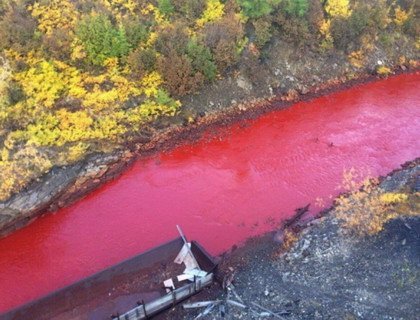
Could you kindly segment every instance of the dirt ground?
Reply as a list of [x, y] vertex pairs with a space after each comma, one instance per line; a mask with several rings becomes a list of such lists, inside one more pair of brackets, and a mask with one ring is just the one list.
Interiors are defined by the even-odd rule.
[[[188, 301], [223, 300], [214, 310], [200, 319], [263, 319], [250, 309], [265, 312], [252, 304], [253, 302], [277, 314], [277, 318], [292, 320], [303, 319], [370, 319], [390, 319], [418, 320], [420, 311], [420, 217], [401, 217], [387, 224], [383, 231], [373, 236], [357, 237], [342, 234], [340, 225], [334, 215], [333, 208], [321, 218], [313, 221], [300, 234], [299, 239], [288, 252], [282, 253], [280, 244], [273, 241], [274, 234], [268, 234], [260, 238], [252, 239], [244, 246], [227, 255], [220, 264], [219, 279], [234, 273], [233, 281], [236, 291], [246, 308], [226, 304], [227, 294], [218, 283]], [[402, 170], [398, 170], [382, 180], [380, 187], [389, 192], [403, 189], [415, 194], [420, 191], [420, 164], [418, 160]], [[179, 305], [156, 318], [160, 320], [173, 319], [193, 319], [205, 309], [184, 309]], [[220, 304], [225, 311], [222, 317]], [[231, 293], [230, 299], [238, 301]]]

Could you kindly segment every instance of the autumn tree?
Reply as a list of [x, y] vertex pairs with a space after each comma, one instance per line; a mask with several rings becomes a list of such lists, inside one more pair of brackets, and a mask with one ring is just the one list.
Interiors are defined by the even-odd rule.
[[180, 55], [184, 53], [187, 45], [189, 41], [186, 26], [180, 23], [173, 24], [175, 25], [166, 26], [160, 30], [156, 40], [155, 47], [158, 52], [168, 57], [171, 53], [175, 52]]
[[237, 62], [239, 57], [240, 41], [243, 40], [244, 33], [243, 26], [236, 16], [232, 14], [226, 16], [222, 19], [216, 22], [207, 24], [204, 29], [204, 42], [211, 50], [219, 70], [222, 72]]
[[196, 91], [203, 83], [205, 79], [204, 75], [200, 72], [196, 72], [193, 67], [191, 59], [185, 55], [181, 55], [175, 51], [171, 51], [169, 55], [159, 58], [158, 63], [158, 69], [163, 76], [165, 81], [165, 86], [173, 96], [182, 96]]
[[181, 16], [186, 18], [190, 21], [194, 21], [198, 19], [203, 13], [206, 7], [206, 0], [172, 0], [172, 2], [171, 2], [175, 8], [176, 12]]

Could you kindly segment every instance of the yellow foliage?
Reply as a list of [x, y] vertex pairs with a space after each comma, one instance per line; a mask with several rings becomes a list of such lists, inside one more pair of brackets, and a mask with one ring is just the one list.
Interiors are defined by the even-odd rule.
[[72, 61], [80, 60], [84, 59], [87, 55], [84, 49], [84, 47], [80, 40], [76, 38], [75, 37], [71, 45], [71, 57], [70, 57]]
[[164, 105], [160, 104], [155, 101], [151, 100], [147, 100], [136, 108], [132, 109], [127, 112], [127, 121], [132, 124], [139, 124], [153, 120], [160, 116], [166, 115], [167, 116], [174, 116], [178, 110], [181, 104], [178, 100], [172, 105]]
[[345, 232], [361, 235], [375, 234], [383, 230], [384, 225], [389, 221], [401, 215], [418, 215], [418, 212], [407, 207], [401, 208], [399, 206], [407, 202], [409, 195], [402, 193], [398, 193], [384, 192], [378, 185], [378, 179], [365, 179], [362, 184], [349, 180], [353, 176], [360, 176], [354, 169], [350, 174], [348, 172], [344, 178], [344, 185], [348, 186], [350, 194], [340, 196], [336, 201], [336, 205], [335, 212], [336, 216], [341, 222]]
[[408, 20], [410, 16], [410, 12], [408, 12], [400, 8], [402, 7], [398, 6], [395, 9], [395, 16], [393, 20], [396, 25], [398, 26], [402, 26]]
[[340, 187], [346, 191], [353, 191], [357, 190], [365, 184], [369, 184], [370, 180], [365, 177], [369, 175], [368, 173], [364, 173], [360, 170], [357, 170], [353, 167], [348, 170], [343, 171], [343, 178]]
[[36, 2], [31, 6], [29, 6], [32, 16], [38, 20], [38, 27], [40, 31], [48, 35], [52, 34], [53, 31], [59, 29], [67, 29], [72, 30], [77, 22], [77, 11], [73, 4], [71, 0], [50, 0], [48, 5], [42, 5], [38, 2]]
[[126, 133], [127, 129], [123, 124], [123, 120], [125, 120], [125, 113], [121, 111], [115, 112], [109, 115], [98, 117], [95, 122], [91, 137], [92, 139], [107, 140], [117, 140], [122, 134]]
[[150, 73], [146, 75], [145, 75], [141, 81], [141, 85], [146, 96], [149, 97], [156, 96], [156, 95], [158, 91], [159, 87], [163, 82], [162, 78], [158, 72], [154, 71]]
[[326, 20], [324, 19], [321, 24], [319, 30], [322, 36], [323, 40], [321, 44], [321, 47], [325, 49], [331, 49], [333, 46], [333, 38], [331, 34], [331, 20]]
[[86, 154], [89, 148], [89, 144], [87, 143], [81, 142], [70, 146], [67, 150], [59, 154], [59, 158], [57, 159], [57, 163], [60, 165], [66, 165], [77, 162], [78, 161], [82, 159]]
[[3, 148], [0, 153], [0, 161], [8, 161], [9, 159], [10, 152], [9, 151], [7, 148]]
[[284, 236], [282, 244], [282, 248], [281, 248], [283, 252], [290, 250], [292, 247], [298, 240], [299, 239], [297, 234], [291, 230], [287, 229], [284, 232]]
[[392, 70], [388, 67], [384, 65], [382, 65], [378, 67], [376, 71], [378, 75], [383, 76], [387, 76], [392, 73]]
[[144, 48], [149, 48], [153, 46], [157, 40], [158, 38], [158, 33], [156, 32], [150, 32], [147, 41], [145, 43]]
[[330, 17], [341, 17], [346, 18], [350, 16], [351, 15], [351, 11], [349, 7], [349, 0], [327, 0], [327, 2], [325, 8], [326, 12], [328, 13]]
[[30, 108], [34, 108], [40, 105], [47, 107], [52, 107], [61, 94], [66, 88], [66, 83], [63, 74], [59, 73], [53, 63], [43, 60], [41, 60], [30, 67], [28, 70], [15, 74], [14, 79], [21, 85], [24, 92], [27, 97], [26, 103]]
[[400, 193], [385, 193], [380, 196], [380, 201], [385, 204], [393, 204], [405, 202], [407, 201], [408, 197], [406, 194]]
[[407, 63], [407, 58], [404, 56], [400, 56], [398, 60], [399, 65], [406, 65]]
[[102, 139], [114, 140], [120, 135], [126, 132], [126, 128], [121, 124], [124, 117], [124, 112], [116, 112], [110, 115], [100, 115], [96, 117], [92, 116], [86, 111], [69, 111], [65, 109], [61, 109], [53, 113], [46, 114], [33, 124], [30, 124], [22, 134], [28, 142], [38, 146], [63, 146], [69, 143], [87, 141], [95, 139], [101, 140]]
[[206, 9], [205, 10], [200, 18], [196, 21], [196, 25], [199, 27], [203, 27], [206, 23], [220, 20], [223, 16], [224, 12], [224, 4], [222, 3], [218, 0], [208, 0]]
[[357, 68], [361, 68], [363, 67], [365, 58], [362, 50], [358, 50], [358, 51], [351, 52], [348, 57], [349, 61], [350, 61], [351, 65]]
[[141, 9], [141, 13], [144, 15], [153, 15], [154, 19], [157, 24], [162, 25], [168, 23], [167, 19], [165, 17], [159, 10], [157, 7], [150, 3], [147, 4]]
[[98, 75], [92, 75], [88, 73], [81, 73], [74, 69], [69, 67], [67, 69], [68, 81], [68, 94], [81, 100], [82, 105], [87, 108], [97, 111], [109, 108], [114, 109], [118, 108], [121, 104], [128, 100], [131, 96], [140, 95], [142, 91], [139, 83], [131, 81], [125, 75], [126, 71], [120, 68], [116, 58], [111, 58], [105, 61], [106, 72]]
[[415, 42], [415, 46], [417, 50], [420, 50], [420, 37], [417, 37]]

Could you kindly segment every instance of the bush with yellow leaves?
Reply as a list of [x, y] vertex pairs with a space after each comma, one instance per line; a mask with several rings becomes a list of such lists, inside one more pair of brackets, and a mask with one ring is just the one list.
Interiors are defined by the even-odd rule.
[[221, 1], [217, 0], [208, 0], [207, 5], [207, 7], [200, 18], [195, 22], [198, 27], [202, 27], [207, 23], [220, 20], [222, 17], [224, 13], [224, 5]]
[[379, 76], [386, 77], [392, 73], [392, 70], [388, 67], [385, 65], [381, 65], [376, 68], [376, 72]]
[[325, 9], [327, 13], [328, 13], [330, 17], [341, 17], [346, 18], [350, 16], [351, 14], [350, 5], [350, 1], [348, 0], [327, 0], [326, 2]]
[[349, 60], [352, 66], [353, 66], [356, 68], [362, 68], [364, 64], [365, 57], [362, 50], [357, 50], [359, 51], [354, 51], [349, 54], [348, 57]]
[[51, 0], [47, 3], [43, 1], [36, 1], [33, 5], [28, 7], [29, 12], [30, 11], [32, 16], [38, 20], [38, 26], [39, 30], [47, 35], [51, 35], [54, 30], [65, 29], [73, 29], [77, 22], [78, 16], [78, 12], [74, 6], [73, 1], [67, 0]]
[[[343, 185], [348, 193], [340, 196], [336, 200], [335, 214], [342, 226], [345, 233], [361, 236], [375, 234], [383, 230], [386, 223], [395, 218], [402, 215], [420, 215], [418, 208], [413, 208], [410, 203], [418, 203], [418, 199], [418, 194], [408, 194], [400, 192], [386, 192], [378, 186], [379, 181], [376, 179], [366, 179], [360, 183], [357, 182], [353, 179], [354, 175], [354, 169], [350, 173], [346, 171]], [[409, 201], [410, 196], [416, 198], [417, 200]]]

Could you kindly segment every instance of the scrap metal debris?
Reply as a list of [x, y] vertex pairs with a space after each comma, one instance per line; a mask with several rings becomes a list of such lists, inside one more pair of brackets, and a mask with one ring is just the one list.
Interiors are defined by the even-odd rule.
[[196, 320], [202, 317], [207, 315], [208, 314], [215, 308], [217, 304], [215, 303], [212, 304], [207, 306], [205, 310], [198, 315], [198, 316], [193, 319]]
[[164, 281], [164, 286], [166, 290], [167, 294], [168, 293], [175, 289], [175, 287], [174, 283], [172, 279], [168, 279]]
[[183, 275], [177, 275], [178, 281], [182, 281], [187, 280], [193, 281], [196, 277], [200, 278], [205, 277], [208, 273], [200, 268], [200, 267], [191, 249], [191, 243], [187, 242], [187, 241], [180, 227], [177, 225], [178, 231], [184, 242], [184, 245], [179, 253], [175, 259], [174, 262], [178, 264], [185, 264], [185, 269]]
[[205, 301], [201, 301], [192, 303], [187, 303], [183, 304], [184, 309], [206, 308], [194, 318], [194, 320], [202, 318], [204, 316], [209, 314], [214, 311], [216, 306], [219, 306], [218, 311], [221, 317], [224, 317], [228, 311], [228, 306], [234, 307], [251, 313], [255, 316], [263, 318], [266, 317], [273, 317], [284, 320], [284, 318], [280, 315], [289, 314], [287, 311], [277, 312], [272, 311], [254, 302], [247, 304], [244, 301], [236, 291], [233, 283], [234, 279], [235, 271], [231, 268], [229, 268], [231, 273], [225, 276], [222, 283], [222, 287], [226, 292], [226, 296], [224, 300]]
[[[111, 315], [111, 319], [126, 320], [133, 320], [148, 319], [153, 315], [193, 295], [212, 283], [214, 279], [213, 272], [217, 266], [213, 259], [195, 242], [188, 242], [179, 226], [177, 226], [179, 232], [181, 236], [182, 240], [178, 239], [175, 241], [179, 251], [174, 261], [176, 264], [184, 264], [185, 268], [182, 274], [178, 274], [170, 272], [171, 277], [163, 281], [163, 287], [166, 291], [166, 293], [155, 299], [147, 301], [142, 300], [137, 302], [136, 306], [121, 315], [119, 313]], [[184, 308], [188, 309], [200, 307], [206, 308], [198, 317], [199, 318], [210, 313], [221, 301], [211, 301], [184, 305]], [[193, 251], [198, 255], [194, 256]]]
[[[175, 263], [180, 264], [185, 264], [185, 269], [183, 274], [175, 276], [179, 283], [187, 280], [195, 283], [196, 279], [203, 278], [209, 273], [201, 269], [191, 249], [191, 244], [186, 239], [180, 227], [177, 225], [178, 231], [184, 242], [184, 244], [174, 261]], [[168, 293], [176, 289], [173, 279], [169, 278], [163, 282], [165, 288], [167, 293]]]
[[213, 304], [220, 303], [221, 301], [222, 300], [218, 300], [216, 301], [203, 301], [191, 303], [184, 303], [183, 306], [184, 309], [190, 309], [197, 308], [206, 307]]

